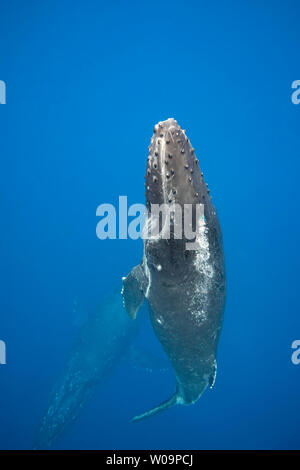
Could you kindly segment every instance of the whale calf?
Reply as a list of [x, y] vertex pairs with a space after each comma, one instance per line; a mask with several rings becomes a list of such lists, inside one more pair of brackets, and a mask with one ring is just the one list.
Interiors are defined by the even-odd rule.
[[[165, 238], [160, 229], [159, 236], [144, 238], [144, 253], [142, 261], [123, 280], [122, 294], [125, 308], [130, 317], [135, 319], [139, 309], [147, 298], [151, 322], [156, 335], [170, 360], [176, 376], [176, 391], [171, 397], [160, 405], [134, 418], [133, 422], [151, 416], [176, 404], [190, 405], [196, 401], [208, 386], [212, 387], [216, 376], [216, 352], [222, 326], [225, 301], [225, 272], [222, 236], [218, 217], [193, 148], [185, 133], [173, 118], [156, 124], [149, 148], [145, 180], [147, 216], [146, 226], [153, 226], [153, 206], [164, 204], [172, 212], [172, 207], [182, 207], [182, 226], [181, 239], [176, 232], [174, 215], [170, 217], [170, 238]], [[187, 217], [183, 207], [189, 207], [192, 213], [190, 224], [195, 234], [193, 239], [187, 237], [183, 227]], [[203, 206], [204, 217], [199, 217], [197, 208]], [[194, 249], [188, 247], [192, 241]]]

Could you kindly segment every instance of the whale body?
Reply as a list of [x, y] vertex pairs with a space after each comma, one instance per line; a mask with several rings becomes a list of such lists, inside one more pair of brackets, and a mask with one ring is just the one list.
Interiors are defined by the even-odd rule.
[[[144, 258], [123, 280], [123, 295], [124, 305], [130, 317], [135, 319], [138, 311], [146, 298], [153, 329], [172, 365], [176, 376], [176, 391], [169, 399], [153, 409], [135, 417], [134, 421], [151, 416], [176, 404], [190, 405], [196, 401], [208, 386], [213, 387], [217, 371], [216, 356], [218, 343], [222, 326], [225, 301], [225, 272], [222, 236], [218, 217], [193, 148], [185, 133], [173, 118], [156, 124], [149, 148], [145, 180], [147, 215], [146, 226], [151, 227], [161, 223], [158, 236], [144, 238]], [[164, 230], [163, 222], [153, 221], [153, 206], [162, 204], [169, 210], [170, 216], [169, 222], [170, 228], [169, 237], [163, 237]], [[178, 234], [173, 208], [182, 208], [179, 218], [182, 222], [181, 239]], [[194, 236], [187, 238], [184, 228], [185, 221]], [[193, 215], [188, 220], [184, 210], [187, 206]], [[203, 215], [200, 219], [197, 207], [203, 207]]]

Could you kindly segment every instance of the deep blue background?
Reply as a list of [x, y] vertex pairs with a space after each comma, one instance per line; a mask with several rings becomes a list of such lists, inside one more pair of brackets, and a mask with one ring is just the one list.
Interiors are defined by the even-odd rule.
[[[228, 290], [225, 321], [218, 354], [218, 373], [215, 387], [191, 407], [179, 407], [133, 426], [128, 419], [167, 398], [173, 389], [172, 374], [148, 373], [121, 365], [109, 382], [99, 389], [71, 431], [56, 444], [58, 448], [164, 449], [267, 448], [299, 448], [300, 405], [299, 401], [300, 367], [291, 363], [291, 341], [300, 338], [299, 295], [299, 237], [300, 107], [291, 103], [291, 83], [299, 77], [299, 2], [295, 1], [112, 1], [12, 1], [0, 4], [0, 78], [7, 83], [7, 105], [0, 106], [1, 204], [0, 338], [7, 343], [7, 366], [0, 366], [0, 445], [1, 449], [31, 447], [37, 424], [79, 325], [72, 311], [74, 297], [88, 310], [92, 308], [141, 258], [141, 241], [101, 241], [96, 238], [96, 207], [103, 202], [116, 203], [119, 195], [128, 195], [129, 203], [143, 202], [145, 161], [154, 123], [174, 116], [191, 138], [222, 222], [227, 268]], [[146, 327], [144, 343], [154, 341], [152, 330]]]

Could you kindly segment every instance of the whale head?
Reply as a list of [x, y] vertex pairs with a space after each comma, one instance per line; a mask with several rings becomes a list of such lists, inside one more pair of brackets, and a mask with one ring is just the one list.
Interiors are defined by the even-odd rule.
[[199, 168], [199, 163], [195, 155], [194, 150], [185, 133], [173, 118], [171, 118], [154, 126], [154, 132], [149, 149], [146, 172], [146, 200], [147, 208], [151, 211], [151, 204], [171, 204], [175, 202], [181, 204], [192, 204], [199, 203], [204, 191], [204, 185], [201, 190], [201, 172]]
[[165, 211], [169, 212], [170, 220], [165, 219], [170, 225], [169, 236], [152, 237], [145, 242], [146, 249], [150, 267], [154, 265], [154, 272], [158, 270], [163, 271], [164, 258], [170, 265], [170, 259], [173, 266], [168, 265], [168, 276], [170, 280], [187, 272], [185, 263], [196, 253], [192, 253], [191, 243], [196, 242], [196, 237], [187, 237], [186, 231], [192, 234], [196, 232], [200, 217], [202, 217], [201, 223], [209, 226], [214, 224], [216, 219], [216, 212], [211, 200], [208, 187], [204, 180], [196, 154], [185, 132], [174, 119], [170, 118], [155, 125], [154, 132], [149, 148], [145, 179], [145, 193], [148, 216], [148, 228], [156, 225], [157, 232], [164, 235], [164, 223], [161, 215], [157, 217], [158, 211], [157, 206], [163, 207]]

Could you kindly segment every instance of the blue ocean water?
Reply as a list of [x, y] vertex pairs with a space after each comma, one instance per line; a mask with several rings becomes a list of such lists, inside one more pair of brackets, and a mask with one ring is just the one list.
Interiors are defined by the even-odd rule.
[[[299, 79], [299, 3], [295, 1], [186, 1], [127, 1], [23, 2], [13, 0], [0, 6], [1, 28], [0, 80], [6, 81], [6, 105], [0, 105], [1, 203], [1, 258], [0, 339], [6, 343], [7, 365], [0, 365], [0, 449], [31, 449], [47, 401], [80, 327], [100, 302], [142, 258], [141, 240], [99, 240], [96, 236], [96, 207], [103, 202], [117, 205], [119, 195], [128, 195], [128, 203], [144, 202], [144, 175], [149, 142], [155, 122], [173, 117], [187, 130], [217, 208], [223, 231], [228, 288], [224, 325], [218, 352], [218, 373], [214, 389], [207, 391], [192, 407], [177, 407], [136, 425], [131, 424], [129, 419], [168, 398], [175, 387], [172, 372], [148, 371], [122, 360], [83, 409], [78, 419], [53, 446], [62, 449], [299, 449], [299, 409], [300, 365], [291, 363], [292, 342], [300, 338], [299, 295], [299, 235], [300, 105], [292, 104], [292, 81]], [[139, 341], [158, 347], [147, 317]], [[74, 313], [74, 300], [80, 306]]]

